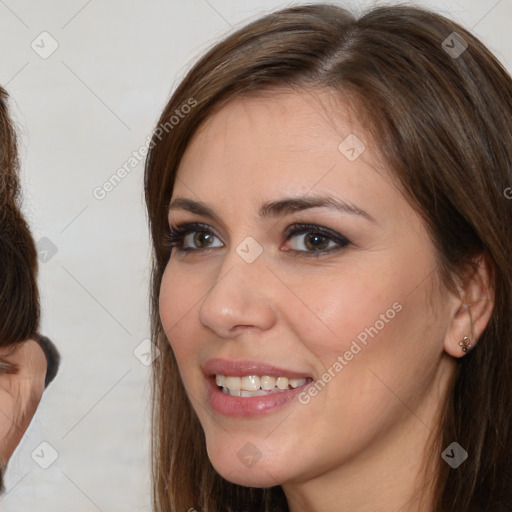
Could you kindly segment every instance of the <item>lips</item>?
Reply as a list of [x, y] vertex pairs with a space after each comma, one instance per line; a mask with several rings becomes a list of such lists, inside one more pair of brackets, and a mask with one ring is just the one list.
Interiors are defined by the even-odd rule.
[[[266, 414], [289, 403], [314, 381], [308, 373], [275, 366], [270, 364], [251, 361], [235, 361], [223, 359], [212, 359], [207, 361], [202, 368], [207, 382], [209, 403], [214, 411], [225, 416], [232, 416], [245, 417]], [[273, 390], [258, 389], [253, 391], [235, 390], [230, 390], [229, 386], [233, 387], [252, 376], [256, 380], [261, 380], [258, 376], [266, 376], [270, 382], [280, 383], [285, 380], [287, 385], [276, 386]], [[289, 382], [298, 385], [294, 388]], [[219, 381], [226, 386], [218, 385]]]
[[264, 375], [274, 377], [286, 377], [289, 379], [307, 379], [313, 377], [305, 372], [288, 369], [276, 366], [270, 364], [244, 360], [236, 361], [217, 358], [208, 360], [203, 367], [203, 371], [206, 377], [210, 378], [216, 375], [221, 375], [238, 377], [242, 377], [250, 375]]

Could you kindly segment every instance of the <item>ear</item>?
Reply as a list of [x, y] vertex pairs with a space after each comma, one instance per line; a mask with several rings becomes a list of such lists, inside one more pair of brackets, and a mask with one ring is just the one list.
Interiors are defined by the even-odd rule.
[[0, 366], [0, 465], [5, 466], [29, 425], [40, 402], [44, 389], [47, 364], [45, 355], [40, 345], [33, 338], [13, 346], [0, 347], [0, 358], [2, 362]]
[[494, 305], [495, 297], [495, 290], [490, 266], [485, 256], [483, 254], [475, 260], [476, 268], [459, 288], [459, 297], [454, 298], [452, 317], [445, 338], [444, 347], [446, 352], [452, 356], [458, 358], [463, 357], [465, 353], [459, 344], [466, 336], [471, 339], [472, 347], [476, 345], [490, 319]]

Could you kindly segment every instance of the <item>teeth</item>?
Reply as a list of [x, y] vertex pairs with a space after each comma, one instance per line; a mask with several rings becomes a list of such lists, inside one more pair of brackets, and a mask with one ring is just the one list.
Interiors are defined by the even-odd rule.
[[240, 377], [230, 376], [225, 376], [224, 379], [224, 383], [223, 387], [225, 387], [232, 391], [240, 391], [241, 389], [241, 379]]
[[246, 391], [242, 390], [240, 393], [240, 396], [243, 397], [264, 396], [268, 395], [268, 392], [258, 389], [259, 390], [251, 391]]
[[254, 391], [259, 389], [260, 387], [260, 377], [252, 375], [253, 376], [246, 376], [242, 377], [241, 382], [241, 389], [245, 390], [246, 391]]
[[309, 379], [303, 378], [299, 379], [293, 378], [289, 378], [281, 376], [277, 378], [270, 376], [261, 376], [251, 375], [240, 377], [235, 376], [215, 375], [216, 384], [222, 389], [223, 393], [235, 396], [247, 397], [258, 396], [264, 396], [272, 392], [281, 392], [299, 387], [305, 385]]
[[276, 380], [276, 385], [279, 389], [283, 390], [288, 389], [289, 382], [288, 378], [284, 377], [278, 377], [277, 382]]
[[308, 379], [301, 378], [303, 379], [289, 379], [289, 383], [292, 388], [296, 388], [305, 384], [306, 384], [307, 380]]
[[262, 391], [263, 390], [271, 390], [275, 389], [276, 381], [275, 377], [267, 376], [262, 376], [260, 379], [260, 383]]

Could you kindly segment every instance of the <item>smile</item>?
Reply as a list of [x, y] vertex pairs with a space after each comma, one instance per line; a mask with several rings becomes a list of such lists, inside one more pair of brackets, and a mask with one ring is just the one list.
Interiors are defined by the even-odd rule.
[[275, 393], [282, 393], [302, 386], [313, 380], [310, 378], [290, 378], [283, 376], [276, 377], [267, 375], [257, 376], [259, 375], [233, 376], [229, 376], [218, 374], [215, 377], [216, 384], [223, 393], [231, 396], [246, 397], [264, 396]]
[[231, 360], [220, 358], [216, 358], [207, 360], [202, 367], [208, 394], [207, 398], [208, 404], [212, 411], [223, 416], [236, 417], [252, 417], [269, 414], [291, 403], [302, 392], [309, 386], [313, 384], [313, 378], [308, 371], [299, 370], [275, 366], [274, 364], [247, 360]]

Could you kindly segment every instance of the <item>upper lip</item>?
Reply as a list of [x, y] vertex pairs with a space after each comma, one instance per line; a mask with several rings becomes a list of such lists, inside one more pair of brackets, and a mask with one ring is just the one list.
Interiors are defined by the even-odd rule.
[[218, 358], [210, 359], [204, 364], [203, 369], [206, 376], [210, 377], [214, 375], [237, 376], [241, 377], [251, 375], [263, 376], [263, 375], [276, 377], [301, 378], [310, 378], [310, 375], [307, 373], [283, 368], [267, 363], [245, 360], [230, 360]]

